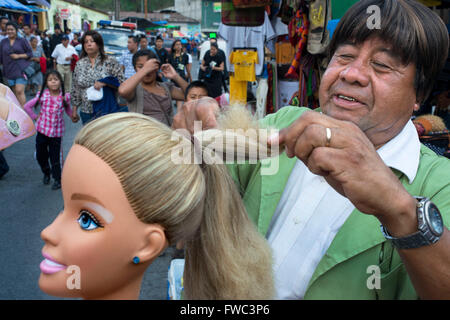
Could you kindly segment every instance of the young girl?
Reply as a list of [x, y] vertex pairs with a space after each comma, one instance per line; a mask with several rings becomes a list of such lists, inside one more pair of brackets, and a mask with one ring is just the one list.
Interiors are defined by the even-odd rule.
[[[61, 188], [61, 168], [60, 159], [61, 139], [64, 134], [65, 126], [63, 115], [63, 109], [71, 117], [73, 122], [78, 122], [78, 117], [72, 114], [72, 110], [70, 106], [70, 94], [65, 92], [62, 78], [59, 72], [55, 70], [51, 70], [45, 76], [43, 89], [37, 93], [36, 97], [25, 104], [24, 109], [34, 121], [37, 117], [36, 126], [37, 131], [36, 144], [36, 156], [41, 169], [44, 174], [43, 183], [50, 184], [50, 172], [55, 180], [52, 189], [55, 190]], [[32, 108], [36, 108], [40, 104], [40, 111], [38, 115], [33, 112]], [[50, 158], [51, 170], [48, 162]]]

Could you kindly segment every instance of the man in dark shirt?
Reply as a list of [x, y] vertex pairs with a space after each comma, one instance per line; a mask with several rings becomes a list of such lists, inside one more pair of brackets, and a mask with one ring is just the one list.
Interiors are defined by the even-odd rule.
[[155, 50], [162, 65], [168, 62], [168, 52], [163, 46], [164, 42], [161, 36], [157, 36], [155, 44]]
[[[56, 46], [62, 42], [62, 39], [63, 35], [60, 27], [59, 24], [55, 24], [54, 30], [54, 34], [51, 36], [50, 41], [50, 52], [53, 52]], [[53, 65], [53, 62], [49, 64], [52, 68]], [[47, 56], [49, 59], [53, 60], [51, 57]]]

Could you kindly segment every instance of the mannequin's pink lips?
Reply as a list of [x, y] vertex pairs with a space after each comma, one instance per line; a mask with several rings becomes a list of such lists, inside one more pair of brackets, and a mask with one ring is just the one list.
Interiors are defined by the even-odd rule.
[[61, 264], [53, 260], [53, 258], [49, 255], [45, 253], [43, 253], [44, 258], [45, 258], [40, 264], [40, 268], [42, 273], [47, 274], [52, 274], [58, 272], [67, 268], [67, 266]]

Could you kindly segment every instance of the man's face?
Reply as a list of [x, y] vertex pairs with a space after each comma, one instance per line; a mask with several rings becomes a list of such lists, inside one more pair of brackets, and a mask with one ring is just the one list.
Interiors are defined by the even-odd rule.
[[147, 49], [148, 46], [148, 42], [146, 38], [141, 38], [140, 41], [140, 48], [143, 49]]
[[67, 47], [69, 43], [69, 40], [68, 39], [64, 39], [63, 38], [62, 43], [64, 46], [65, 47]]
[[159, 39], [157, 40], [156, 41], [156, 47], [157, 49], [161, 49], [163, 45], [163, 40]]
[[130, 52], [135, 52], [137, 50], [138, 44], [131, 38], [129, 38], [127, 43], [127, 47]]
[[31, 30], [30, 29], [28, 26], [24, 26], [23, 29], [23, 30], [26, 35], [30, 35]]
[[414, 86], [414, 80], [416, 68], [414, 64], [403, 65], [398, 57], [393, 54], [392, 46], [377, 38], [373, 37], [358, 45], [348, 44], [343, 44], [338, 47], [331, 60], [323, 76], [319, 90], [319, 97], [320, 105], [324, 113], [334, 118], [353, 122], [366, 134], [375, 146], [380, 146], [398, 134], [410, 117], [414, 109], [418, 108]]
[[0, 27], [3, 32], [6, 32], [6, 23], [9, 21], [6, 19], [2, 19], [0, 22]]

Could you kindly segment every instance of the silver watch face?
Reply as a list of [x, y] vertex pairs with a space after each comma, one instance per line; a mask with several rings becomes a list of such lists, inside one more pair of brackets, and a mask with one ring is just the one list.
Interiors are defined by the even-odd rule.
[[442, 218], [438, 209], [433, 203], [429, 202], [428, 205], [428, 210], [425, 211], [427, 216], [427, 220], [428, 220], [431, 231], [437, 236], [443, 235], [442, 234], [444, 230], [444, 227]]

